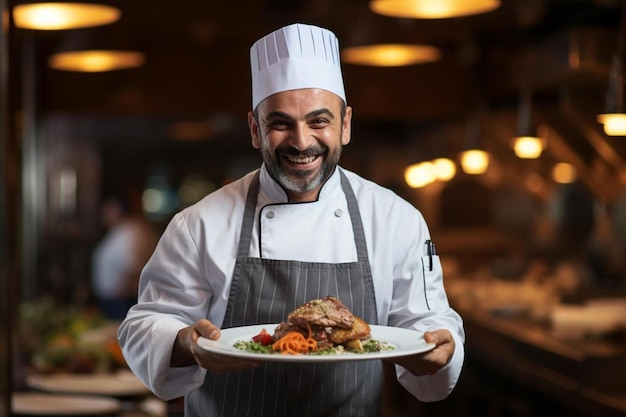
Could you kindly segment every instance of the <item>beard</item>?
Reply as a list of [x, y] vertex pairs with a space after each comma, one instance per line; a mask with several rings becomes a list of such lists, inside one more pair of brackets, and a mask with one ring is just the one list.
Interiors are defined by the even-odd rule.
[[[285, 149], [277, 148], [274, 154], [265, 145], [261, 147], [262, 157], [270, 176], [282, 186], [286, 190], [299, 193], [309, 192], [321, 186], [333, 173], [338, 164], [342, 149], [341, 143], [336, 150], [331, 152], [326, 146], [320, 145], [305, 150], [301, 152], [293, 148], [287, 148]], [[317, 171], [313, 170], [286, 172], [281, 165], [283, 155], [298, 156], [316, 156], [324, 159], [320, 167]]]

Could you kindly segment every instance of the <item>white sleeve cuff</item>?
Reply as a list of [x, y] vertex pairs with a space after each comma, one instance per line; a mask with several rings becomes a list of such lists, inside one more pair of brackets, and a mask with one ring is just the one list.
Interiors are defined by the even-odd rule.
[[453, 390], [460, 376], [464, 360], [465, 353], [463, 343], [457, 335], [453, 334], [455, 341], [455, 351], [449, 363], [433, 375], [415, 376], [404, 368], [398, 365], [395, 365], [398, 382], [410, 393], [419, 400], [425, 402], [431, 402], [443, 400], [449, 396]]

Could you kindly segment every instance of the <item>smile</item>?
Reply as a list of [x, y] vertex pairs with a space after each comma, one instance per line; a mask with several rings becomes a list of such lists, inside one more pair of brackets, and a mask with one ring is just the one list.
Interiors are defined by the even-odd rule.
[[318, 157], [316, 156], [311, 156], [301, 155], [295, 156], [285, 155], [285, 157], [289, 162], [299, 164], [304, 164], [312, 162]]

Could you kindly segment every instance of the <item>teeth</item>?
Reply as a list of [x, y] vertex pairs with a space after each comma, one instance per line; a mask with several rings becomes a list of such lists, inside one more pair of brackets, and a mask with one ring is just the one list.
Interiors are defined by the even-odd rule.
[[311, 162], [317, 157], [313, 156], [287, 156], [287, 158], [290, 162], [297, 163], [302, 163], [302, 164]]

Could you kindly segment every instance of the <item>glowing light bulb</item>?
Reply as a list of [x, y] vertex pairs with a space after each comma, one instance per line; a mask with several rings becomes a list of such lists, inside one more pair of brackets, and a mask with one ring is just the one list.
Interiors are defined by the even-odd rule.
[[604, 114], [598, 115], [597, 120], [604, 125], [604, 131], [606, 135], [611, 136], [626, 136], [626, 114], [616, 113], [611, 113], [609, 114]]
[[62, 52], [51, 56], [48, 63], [51, 68], [68, 71], [89, 72], [101, 72], [138, 67], [144, 64], [145, 58], [144, 54], [138, 52], [126, 51], [92, 50], [87, 50], [83, 51], [78, 51]]
[[375, 13], [388, 16], [407, 18], [438, 19], [465, 16], [489, 12], [499, 7], [501, 4], [500, 0], [372, 0], [369, 5], [370, 9]]
[[515, 139], [514, 148], [515, 153], [517, 157], [524, 159], [534, 159], [538, 158], [541, 154], [543, 150], [543, 144], [541, 139], [536, 137], [528, 136], [522, 136]]
[[489, 154], [483, 150], [471, 149], [473, 150], [468, 150], [461, 153], [461, 165], [464, 172], [468, 174], [476, 175], [483, 174], [487, 170], [489, 163]]
[[60, 30], [81, 28], [105, 25], [119, 20], [121, 16], [120, 10], [111, 6], [97, 4], [65, 3], [44, 2], [38, 3], [16, 5], [13, 12], [14, 19], [16, 27], [25, 29], [46, 30]]
[[425, 186], [431, 183], [436, 180], [435, 167], [431, 162], [424, 162], [416, 164], [408, 166], [405, 170], [405, 182], [412, 188], [420, 188]]
[[568, 163], [557, 163], [553, 168], [552, 173], [552, 177], [555, 182], [565, 184], [574, 182], [577, 176], [577, 172], [575, 167]]
[[432, 161], [437, 179], [441, 181], [448, 181], [452, 179], [456, 174], [456, 166], [453, 161], [447, 158], [437, 158]]

